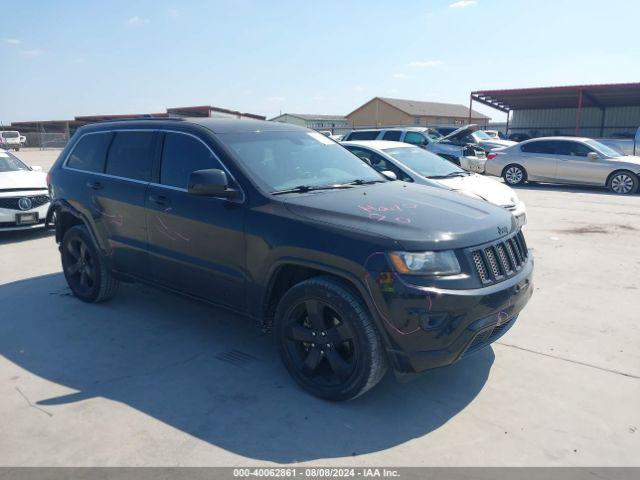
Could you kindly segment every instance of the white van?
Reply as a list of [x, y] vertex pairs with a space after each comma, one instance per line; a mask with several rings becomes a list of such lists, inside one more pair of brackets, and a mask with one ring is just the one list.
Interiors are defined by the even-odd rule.
[[23, 143], [23, 138], [18, 131], [0, 131], [0, 148], [7, 150], [12, 149], [18, 151]]

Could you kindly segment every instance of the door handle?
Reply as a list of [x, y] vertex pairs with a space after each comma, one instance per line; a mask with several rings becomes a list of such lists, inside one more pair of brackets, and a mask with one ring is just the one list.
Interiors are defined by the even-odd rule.
[[99, 190], [103, 188], [103, 187], [102, 183], [98, 182], [89, 182], [86, 184], [88, 188], [90, 188], [94, 190]]
[[149, 198], [150, 201], [158, 205], [163, 206], [169, 205], [170, 201], [166, 196], [162, 195], [150, 195]]

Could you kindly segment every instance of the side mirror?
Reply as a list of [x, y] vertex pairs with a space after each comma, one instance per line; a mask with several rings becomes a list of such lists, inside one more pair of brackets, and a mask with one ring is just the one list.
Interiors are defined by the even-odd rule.
[[388, 179], [391, 180], [397, 180], [397, 176], [394, 171], [384, 170], [379, 172]]
[[237, 190], [230, 188], [226, 173], [222, 170], [218, 169], [207, 169], [192, 172], [189, 179], [188, 192], [193, 195], [217, 197], [228, 198], [233, 198], [238, 194]]
[[31, 170], [34, 171], [42, 171], [42, 167], [40, 166], [31, 166]]
[[592, 161], [594, 161], [600, 159], [600, 155], [598, 153], [594, 152], [590, 152], [587, 154], [587, 158]]

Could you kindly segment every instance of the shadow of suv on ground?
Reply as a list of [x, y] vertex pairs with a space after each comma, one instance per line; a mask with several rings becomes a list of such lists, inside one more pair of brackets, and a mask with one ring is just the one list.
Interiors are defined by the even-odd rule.
[[494, 359], [492, 349], [485, 349], [446, 369], [435, 370], [407, 384], [399, 384], [388, 374], [380, 386], [352, 402], [332, 403], [315, 398], [298, 388], [282, 365], [270, 335], [261, 333], [245, 319], [194, 301], [139, 286], [124, 286], [117, 299], [104, 304], [87, 305], [72, 297], [61, 274], [51, 274], [0, 286], [0, 299], [4, 312], [0, 321], [0, 355], [35, 375], [78, 391], [68, 395], [51, 398], [31, 399], [40, 407], [52, 413], [62, 405], [97, 397], [104, 397], [121, 402], [177, 429], [232, 452], [255, 459], [279, 462], [305, 461], [354, 455], [384, 450], [425, 435], [444, 424], [469, 404], [484, 386]]

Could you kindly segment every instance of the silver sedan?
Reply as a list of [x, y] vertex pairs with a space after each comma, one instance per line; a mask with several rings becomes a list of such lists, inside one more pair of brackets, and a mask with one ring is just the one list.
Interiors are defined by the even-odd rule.
[[489, 154], [485, 167], [485, 174], [503, 177], [508, 185], [520, 185], [528, 181], [533, 181], [582, 185], [605, 186], [615, 193], [624, 194], [632, 194], [638, 190], [640, 171], [640, 156], [627, 156], [593, 139], [573, 137], [543, 137], [529, 140], [507, 148], [495, 151]]

